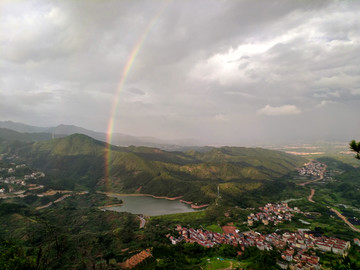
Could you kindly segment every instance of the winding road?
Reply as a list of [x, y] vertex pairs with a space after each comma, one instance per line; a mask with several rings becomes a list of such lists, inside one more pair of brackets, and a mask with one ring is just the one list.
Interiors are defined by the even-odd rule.
[[[332, 212], [333, 212], [347, 224], [353, 231], [360, 232], [360, 229], [357, 228], [352, 224], [348, 221], [348, 219], [337, 210], [328, 206]], [[325, 164], [324, 170], [320, 173], [320, 177], [317, 179], [313, 180], [298, 184], [298, 185], [303, 186], [307, 185], [308, 184], [322, 180], [323, 180], [326, 169], [327, 166]], [[315, 189], [312, 188], [311, 191], [310, 195], [308, 197], [308, 201], [314, 203], [316, 202], [312, 199], [315, 193]]]
[[360, 229], [356, 228], [355, 226], [348, 221], [346, 217], [342, 215], [339, 211], [333, 208], [330, 208], [331, 212], [332, 211], [347, 224], [353, 231], [360, 232]]
[[311, 189], [311, 193], [308, 197], [308, 201], [314, 203], [313, 199], [312, 199], [315, 193], [315, 189]]

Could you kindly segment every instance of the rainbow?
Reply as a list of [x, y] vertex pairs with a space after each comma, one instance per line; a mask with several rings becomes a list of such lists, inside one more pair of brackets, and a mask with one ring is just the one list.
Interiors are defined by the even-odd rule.
[[111, 149], [112, 135], [114, 127], [114, 121], [119, 101], [120, 94], [122, 90], [127, 78], [133, 64], [147, 36], [151, 29], [168, 6], [172, 1], [167, 1], [165, 5], [156, 13], [140, 36], [132, 50], [123, 69], [121, 76], [113, 102], [107, 128], [106, 144], [105, 157], [105, 182], [108, 189], [110, 188], [109, 186], [111, 183]]

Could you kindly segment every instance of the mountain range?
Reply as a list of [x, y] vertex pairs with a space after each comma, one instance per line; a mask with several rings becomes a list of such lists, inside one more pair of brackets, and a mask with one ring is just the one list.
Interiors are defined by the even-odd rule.
[[[98, 132], [73, 125], [66, 125], [62, 124], [54, 127], [39, 127], [11, 121], [0, 121], [0, 128], [6, 129], [22, 133], [40, 133], [43, 135], [33, 135], [32, 139], [33, 141], [44, 140], [54, 137], [62, 137], [74, 134], [83, 134], [98, 140], [106, 142], [107, 138], [107, 134], [102, 132]], [[141, 136], [141, 137], [118, 133], [113, 133], [111, 136], [111, 143], [118, 146], [128, 146], [132, 145], [137, 146], [157, 147], [162, 149], [171, 150], [182, 150], [191, 148], [187, 146], [195, 147], [201, 145], [196, 140], [190, 139], [168, 140], [164, 140], [148, 136]], [[14, 136], [21, 141], [23, 136], [19, 135]], [[3, 133], [8, 133], [10, 132], [1, 130], [0, 133], [1, 138]], [[29, 136], [25, 139], [28, 139], [32, 136]]]

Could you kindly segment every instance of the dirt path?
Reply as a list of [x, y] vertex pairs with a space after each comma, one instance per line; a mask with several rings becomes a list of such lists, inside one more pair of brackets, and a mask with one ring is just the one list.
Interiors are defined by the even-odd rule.
[[60, 193], [64, 194], [64, 193], [66, 194], [56, 200], [52, 202], [49, 202], [48, 204], [37, 207], [36, 210], [40, 210], [51, 206], [52, 205], [60, 202], [69, 197], [73, 195], [83, 195], [88, 193], [89, 192], [85, 191], [74, 193], [71, 191], [66, 190], [62, 191], [63, 190], [57, 191], [52, 190], [50, 191], [42, 194], [38, 194], [38, 197], [49, 196], [51, 196], [59, 192]]
[[37, 207], [36, 206], [36, 210], [40, 210], [48, 207], [52, 205], [53, 203], [54, 202], [49, 202], [48, 204]]
[[314, 203], [314, 201], [312, 199], [315, 193], [315, 189], [311, 189], [311, 193], [308, 197], [308, 201]]
[[144, 218], [140, 216], [137, 217], [140, 219], [140, 223], [139, 227], [142, 228], [144, 228], [146, 223], [146, 222], [145, 218]]
[[69, 194], [67, 194], [63, 196], [54, 201], [54, 203], [57, 203], [62, 201], [66, 198], [72, 196]]
[[48, 196], [52, 196], [56, 194], [57, 193], [65, 194], [68, 193], [72, 193], [72, 191], [68, 190], [51, 190], [53, 189], [49, 190], [41, 194], [36, 195], [39, 197]]
[[331, 212], [332, 211], [346, 223], [353, 231], [360, 232], [360, 230], [357, 228], [347, 220], [348, 219], [344, 216], [338, 211], [336, 209], [330, 208]]
[[233, 269], [233, 264], [234, 263], [230, 262], [230, 266], [229, 267], [224, 269], [225, 270], [229, 270]]

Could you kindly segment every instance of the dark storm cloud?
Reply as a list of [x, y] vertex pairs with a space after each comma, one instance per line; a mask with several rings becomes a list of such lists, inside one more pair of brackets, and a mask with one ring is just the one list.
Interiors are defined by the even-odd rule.
[[[347, 125], [343, 118], [349, 118], [348, 124], [357, 121], [350, 108], [356, 110], [354, 103], [360, 96], [360, 40], [358, 15], [360, 3], [356, 1], [212, 1], [205, 0], [163, 1], [3, 1], [0, 5], [0, 96], [2, 120], [12, 120], [36, 123], [39, 118], [39, 125], [75, 124], [102, 131], [106, 129], [115, 97], [126, 65], [131, 63], [131, 69], [121, 90], [115, 117], [115, 130], [124, 133], [174, 138], [193, 137], [208, 143], [240, 144], [294, 137], [315, 138], [320, 134], [339, 133], [337, 126], [358, 135], [360, 125]], [[308, 124], [310, 115], [312, 119], [322, 119], [322, 124]], [[135, 58], [129, 58], [137, 44], [141, 45]], [[312, 126], [305, 131], [300, 128], [305, 125]]]

